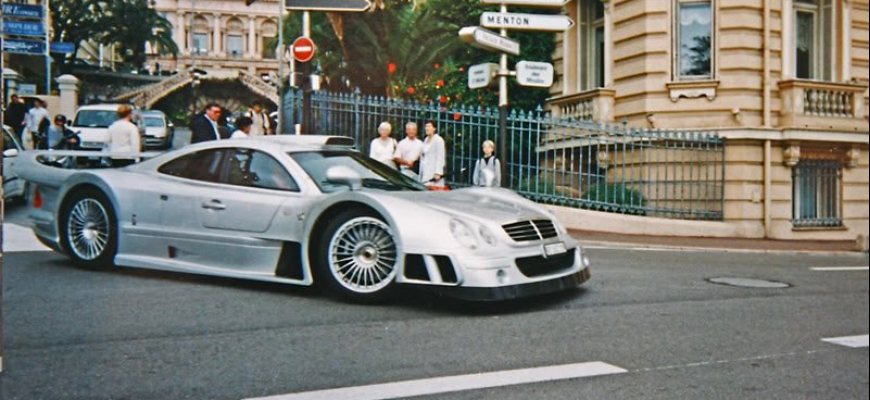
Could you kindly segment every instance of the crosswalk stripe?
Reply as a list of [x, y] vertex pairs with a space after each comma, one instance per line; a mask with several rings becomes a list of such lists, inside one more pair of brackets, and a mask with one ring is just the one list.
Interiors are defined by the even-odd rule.
[[473, 374], [430, 378], [342, 388], [312, 391], [245, 399], [243, 400], [338, 400], [342, 399], [365, 400], [383, 400], [497, 387], [606, 375], [627, 373], [625, 369], [602, 362], [588, 362]]
[[870, 335], [858, 335], [856, 336], [838, 337], [832, 338], [828, 338], [822, 339], [822, 341], [843, 346], [853, 348], [865, 348], [870, 346]]

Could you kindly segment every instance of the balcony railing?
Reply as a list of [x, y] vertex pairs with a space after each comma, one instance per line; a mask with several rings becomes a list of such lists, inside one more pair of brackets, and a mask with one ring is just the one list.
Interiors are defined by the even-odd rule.
[[779, 82], [781, 102], [780, 126], [785, 127], [830, 130], [837, 130], [858, 131], [867, 129], [867, 123], [864, 113], [864, 96], [867, 86], [859, 84], [826, 82], [807, 80], [792, 79]]
[[600, 88], [569, 95], [551, 98], [548, 103], [554, 117], [583, 121], [612, 122], [615, 92], [613, 89], [605, 88]]

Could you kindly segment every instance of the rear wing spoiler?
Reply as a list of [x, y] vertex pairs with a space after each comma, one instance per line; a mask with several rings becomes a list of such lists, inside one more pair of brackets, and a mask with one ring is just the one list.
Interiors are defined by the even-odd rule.
[[17, 176], [25, 181], [51, 187], [59, 187], [72, 175], [82, 170], [108, 168], [102, 160], [109, 158], [121, 158], [143, 160], [155, 157], [163, 153], [157, 152], [143, 152], [139, 153], [119, 152], [114, 153], [98, 151], [70, 151], [40, 150], [38, 151], [24, 151], [17, 155], [14, 167], [14, 171]]

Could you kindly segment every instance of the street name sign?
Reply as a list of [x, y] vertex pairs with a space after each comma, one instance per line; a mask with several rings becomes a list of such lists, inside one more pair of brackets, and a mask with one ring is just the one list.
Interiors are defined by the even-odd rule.
[[4, 38], [2, 41], [2, 51], [10, 53], [33, 55], [45, 55], [45, 42], [41, 41], [21, 39], [14, 39]]
[[293, 43], [291, 47], [291, 51], [293, 56], [296, 61], [302, 62], [306, 62], [310, 61], [313, 57], [315, 53], [316, 48], [314, 42], [310, 38], [302, 36], [296, 39]]
[[37, 5], [32, 5], [13, 3], [2, 3], [2, 14], [7, 18], [11, 17], [16, 18], [42, 19], [43, 15], [43, 6]]
[[491, 51], [509, 53], [509, 54], [520, 55], [520, 47], [519, 43], [515, 41], [483, 28], [474, 26], [476, 27], [465, 27], [460, 30], [459, 35], [464, 42], [469, 43], [473, 46]]
[[75, 47], [73, 43], [69, 42], [51, 42], [49, 48], [50, 53], [65, 54], [72, 53], [75, 51]]
[[548, 87], [552, 86], [554, 77], [554, 68], [552, 64], [543, 62], [521, 61], [515, 64], [516, 70], [516, 78], [518, 83], [523, 86], [540, 87]]
[[14, 21], [6, 20], [3, 24], [3, 34], [22, 36], [33, 36], [40, 37], [45, 35], [43, 24], [41, 22], [25, 21]]
[[370, 8], [372, 4], [370, 0], [285, 0], [285, 8], [289, 10], [304, 11], [348, 12], [361, 12], [366, 11]]
[[468, 71], [468, 87], [471, 89], [477, 89], [487, 87], [495, 81], [493, 79], [498, 72], [499, 68], [498, 64], [492, 63], [483, 63], [471, 66]]
[[37, 93], [37, 88], [36, 84], [31, 84], [19, 83], [17, 93], [21, 96], [35, 96]]
[[489, 28], [537, 31], [560, 32], [571, 28], [574, 24], [572, 20], [566, 16], [562, 15], [546, 15], [513, 13], [485, 12], [480, 16], [480, 25]]
[[552, 7], [556, 8], [565, 6], [568, 2], [568, 0], [481, 0], [481, 4], [494, 5], [521, 6], [524, 7]]

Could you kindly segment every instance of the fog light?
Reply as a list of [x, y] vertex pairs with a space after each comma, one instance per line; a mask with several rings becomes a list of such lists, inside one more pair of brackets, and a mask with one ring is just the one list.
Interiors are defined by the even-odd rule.
[[496, 272], [496, 276], [500, 284], [505, 284], [507, 283], [509, 279], [507, 274], [504, 270], [500, 269]]

